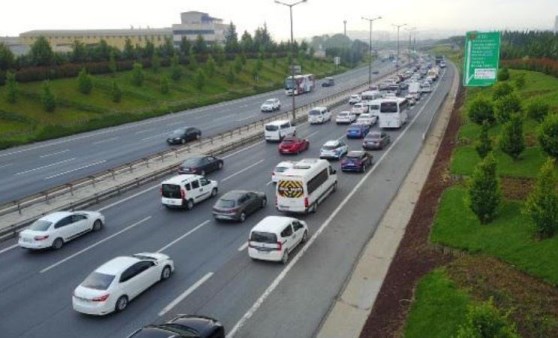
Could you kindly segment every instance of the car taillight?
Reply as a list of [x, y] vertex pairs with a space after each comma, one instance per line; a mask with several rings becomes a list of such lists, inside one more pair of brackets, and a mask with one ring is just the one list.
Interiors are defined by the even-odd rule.
[[306, 196], [304, 199], [304, 205], [306, 209], [309, 205], [308, 200], [308, 199]]
[[107, 300], [110, 295], [111, 294], [107, 294], [97, 297], [92, 298], [92, 301], [95, 302], [103, 302]]
[[184, 199], [185, 199], [186, 195], [186, 194], [185, 190], [181, 189], [180, 192], [181, 194], [181, 198]]
[[43, 235], [41, 236], [36, 236], [35, 235], [34, 240], [39, 241], [44, 240], [50, 237], [48, 236], [50, 235]]
[[281, 251], [282, 249], [282, 243], [280, 242], [278, 242], [276, 243], [277, 247], [273, 249], [276, 249], [274, 250]]

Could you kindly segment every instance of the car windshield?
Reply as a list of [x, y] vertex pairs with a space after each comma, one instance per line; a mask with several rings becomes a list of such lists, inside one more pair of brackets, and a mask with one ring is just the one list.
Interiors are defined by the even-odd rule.
[[192, 158], [185, 160], [182, 164], [183, 167], [189, 167], [196, 166], [200, 164], [202, 158], [198, 158], [196, 157], [197, 158]]
[[272, 233], [264, 232], [253, 231], [250, 236], [250, 241], [260, 242], [261, 243], [276, 243], [277, 239], [276, 235]]
[[285, 89], [293, 89], [294, 85], [294, 82], [292, 78], [289, 78], [285, 80]]
[[352, 161], [357, 161], [361, 159], [361, 157], [359, 156], [351, 155], [347, 155], [346, 158], [347, 160]]
[[341, 112], [337, 115], [340, 117], [347, 117], [349, 115], [348, 112]]
[[289, 144], [296, 143], [296, 140], [294, 139], [284, 139], [282, 142], [282, 144]]
[[274, 125], [266, 125], [265, 128], [266, 131], [276, 131], [278, 130], [278, 126]]
[[269, 104], [272, 105], [274, 102], [274, 100], [269, 99], [271, 100], [267, 100], [263, 103], [265, 104]]
[[395, 113], [398, 111], [398, 107], [396, 102], [383, 102], [382, 104], [381, 102], [381, 107], [380, 111], [383, 113]]
[[[152, 327], [164, 329], [166, 331], [170, 331], [177, 334], [181, 337], [190, 337], [194, 338], [196, 337], [200, 337], [200, 333], [194, 329], [180, 324], [166, 323], [162, 324], [149, 326], [147, 327]], [[153, 336], [153, 338], [157, 337], [161, 337], [158, 334], [157, 336]], [[173, 336], [168, 336], [171, 337], [175, 337], [175, 335], [171, 335]], [[164, 337], [165, 337], [169, 335], [164, 335]]]
[[381, 138], [381, 135], [378, 133], [372, 133], [370, 134], [365, 138], [370, 139], [376, 140]]
[[36, 221], [29, 227], [30, 230], [39, 231], [46, 231], [52, 224], [52, 222], [40, 219]]
[[216, 204], [217, 207], [222, 208], [234, 208], [236, 205], [236, 201], [232, 199], [219, 199]]
[[113, 275], [105, 274], [97, 272], [93, 272], [85, 279], [81, 286], [88, 288], [99, 290], [107, 290], [110, 285], [116, 276]]
[[340, 146], [338, 145], [325, 145], [321, 148], [324, 150], [334, 150], [338, 148]]
[[321, 115], [321, 112], [318, 110], [311, 110], [309, 113], [309, 115]]
[[180, 187], [180, 186], [173, 184], [163, 184], [162, 187], [162, 196], [166, 198], [181, 198]]
[[274, 171], [278, 173], [281, 173], [287, 170], [288, 169], [290, 168], [288, 167], [279, 166], [277, 167], [276, 167]]

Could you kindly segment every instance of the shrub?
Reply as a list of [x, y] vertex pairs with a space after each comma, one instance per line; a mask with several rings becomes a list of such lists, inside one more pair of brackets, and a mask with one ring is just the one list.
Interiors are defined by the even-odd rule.
[[525, 148], [525, 143], [523, 133], [523, 120], [519, 114], [513, 114], [509, 121], [505, 123], [502, 129], [499, 142], [499, 146], [502, 151], [503, 152], [510, 156], [513, 160], [517, 160], [519, 156]]
[[179, 64], [177, 55], [176, 55], [172, 57], [171, 64], [171, 76], [172, 80], [177, 81], [178, 81], [181, 79], [182, 75], [182, 69]]
[[232, 66], [230, 66], [228, 70], [227, 77], [227, 81], [229, 84], [233, 84], [236, 80], [236, 75]]
[[558, 115], [550, 115], [545, 118], [540, 127], [538, 135], [538, 139], [542, 149], [550, 156], [554, 158], [558, 158]]
[[92, 80], [87, 71], [84, 67], [80, 72], [78, 76], [78, 85], [79, 91], [83, 94], [87, 95], [91, 93], [93, 86]]
[[208, 77], [211, 78], [214, 76], [216, 70], [216, 66], [214, 58], [210, 55], [207, 60], [206, 63], [205, 69]]
[[485, 120], [490, 124], [494, 123], [495, 119], [494, 114], [494, 109], [492, 103], [488, 100], [484, 98], [478, 98], [473, 100], [470, 105], [468, 111], [468, 115], [470, 120], [475, 123], [481, 125]]
[[465, 322], [459, 327], [457, 334], [457, 338], [513, 338], [519, 338], [520, 336], [517, 332], [515, 325], [509, 321], [509, 313], [503, 314], [493, 305], [493, 301], [491, 298], [489, 301], [476, 305], [470, 305], [469, 304]]
[[521, 113], [522, 110], [520, 98], [514, 93], [510, 94], [502, 97], [495, 101], [495, 114], [496, 120], [500, 123], [504, 123], [510, 120], [512, 114], [517, 113]]
[[488, 133], [490, 126], [487, 121], [484, 121], [482, 126], [480, 135], [478, 140], [475, 145], [475, 149], [477, 152], [480, 158], [485, 158], [492, 150], [492, 142]]
[[199, 90], [201, 91], [204, 88], [206, 80], [205, 77], [203, 70], [199, 69], [198, 70], [195, 77], [195, 87]]
[[13, 104], [17, 102], [17, 85], [14, 72], [8, 71], [6, 74], [6, 87], [7, 91], [6, 100], [9, 103]]
[[138, 63], [134, 63], [132, 73], [132, 84], [138, 87], [141, 87], [144, 81], [143, 68], [142, 64]]
[[526, 81], [525, 80], [525, 73], [520, 73], [516, 75], [518, 76], [514, 78], [514, 82], [515, 86], [518, 90], [523, 89], [525, 86]]
[[511, 94], [514, 90], [514, 88], [507, 82], [499, 82], [494, 85], [493, 90], [493, 100], [497, 100], [507, 95]]
[[56, 107], [56, 100], [54, 95], [51, 91], [49, 82], [45, 81], [43, 84], [42, 90], [41, 101], [43, 105], [44, 110], [47, 112], [54, 112], [54, 111]]
[[505, 81], [509, 80], [510, 76], [509, 71], [507, 67], [503, 67], [498, 70], [497, 76], [497, 80], [500, 81]]
[[167, 77], [168, 76], [162, 76], [160, 80], [160, 90], [162, 94], [168, 94], [170, 90], [169, 85], [169, 81]]
[[117, 103], [121, 101], [122, 95], [122, 91], [118, 85], [116, 81], [113, 81], [111, 91], [111, 97], [113, 102]]
[[470, 208], [475, 214], [481, 223], [484, 224], [491, 222], [494, 218], [501, 199], [501, 194], [498, 179], [496, 175], [496, 163], [493, 154], [489, 153], [482, 161], [478, 163], [474, 170], [471, 178], [469, 182], [469, 193], [467, 203]]
[[549, 158], [541, 168], [539, 174], [535, 187], [528, 197], [524, 207], [524, 213], [531, 217], [535, 225], [536, 233], [542, 237], [551, 237], [558, 229], [558, 195], [556, 190], [556, 186], [558, 182], [555, 172], [555, 159]]
[[539, 122], [542, 122], [548, 114], [550, 109], [550, 108], [549, 104], [539, 99], [528, 104], [527, 109], [526, 107], [527, 116]]

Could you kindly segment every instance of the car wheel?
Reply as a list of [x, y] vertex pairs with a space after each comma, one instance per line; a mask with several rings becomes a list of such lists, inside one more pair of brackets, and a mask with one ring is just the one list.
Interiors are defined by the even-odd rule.
[[309, 232], [305, 231], [302, 238], [302, 243], [306, 243], [308, 239], [308, 233]]
[[201, 134], [196, 134], [195, 139], [198, 140], [201, 138]]
[[63, 247], [64, 242], [62, 238], [56, 238], [53, 243], [52, 246], [53, 249], [57, 250]]
[[194, 206], [194, 203], [192, 199], [189, 199], [186, 204], [186, 208], [187, 210], [191, 210]]
[[117, 301], [115, 307], [115, 311], [118, 312], [125, 310], [128, 304], [128, 300], [127, 296], [121, 296]]
[[310, 212], [314, 214], [315, 213], [317, 212], [318, 207], [318, 203], [316, 203], [318, 202], [314, 203], [310, 210]]
[[218, 192], [217, 188], [213, 188], [211, 193], [211, 197], [215, 197], [216, 196]]
[[239, 221], [242, 223], [246, 220], [246, 216], [245, 212], [242, 212], [239, 217]]
[[167, 265], [167, 267], [166, 265], [162, 271], [160, 281], [168, 280], [166, 279], [170, 278], [170, 276], [172, 272], [171, 267]]
[[336, 192], [337, 188], [337, 182], [335, 182], [332, 189], [332, 192]]
[[364, 163], [361, 170], [363, 173], [366, 172], [366, 166]]
[[93, 225], [92, 229], [93, 231], [97, 231], [101, 230], [103, 225], [101, 221], [102, 220], [96, 220]]
[[287, 264], [289, 259], [289, 255], [287, 249], [285, 249], [285, 251], [283, 255], [281, 260], [282, 264]]
[[218, 167], [219, 170], [223, 168], [223, 163], [221, 162], [219, 162]]

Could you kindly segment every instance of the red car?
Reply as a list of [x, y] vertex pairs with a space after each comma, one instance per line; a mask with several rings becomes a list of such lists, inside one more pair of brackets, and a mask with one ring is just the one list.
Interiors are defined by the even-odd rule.
[[285, 137], [281, 143], [279, 144], [278, 149], [280, 154], [298, 154], [303, 151], [307, 150], [309, 147], [309, 142], [307, 139], [303, 139], [295, 137]]

